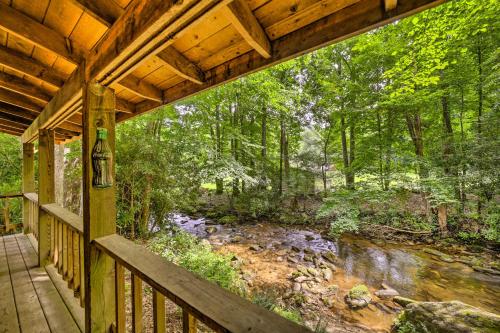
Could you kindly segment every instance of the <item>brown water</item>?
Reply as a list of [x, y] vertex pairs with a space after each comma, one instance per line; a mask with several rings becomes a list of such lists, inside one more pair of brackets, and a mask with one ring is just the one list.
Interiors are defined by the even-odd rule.
[[[338, 270], [335, 274], [333, 282], [344, 288], [349, 288], [358, 283], [364, 283], [373, 290], [380, 289], [381, 283], [385, 283], [398, 291], [402, 296], [423, 301], [439, 301], [458, 300], [495, 313], [500, 312], [500, 276], [486, 274], [474, 271], [469, 266], [459, 263], [445, 263], [422, 251], [422, 246], [410, 246], [398, 244], [377, 244], [361, 238], [344, 237], [336, 241], [324, 239], [317, 230], [310, 230], [266, 224], [242, 225], [235, 227], [219, 225], [214, 225], [218, 230], [211, 235], [205, 231], [207, 219], [194, 219], [181, 215], [174, 215], [173, 220], [176, 225], [200, 238], [207, 239], [214, 245], [227, 248], [240, 254], [252, 252], [248, 250], [248, 244], [258, 244], [267, 249], [267, 257], [275, 255], [276, 251], [294, 246], [302, 250], [309, 249], [317, 253], [332, 251], [338, 258]], [[375, 313], [373, 310], [355, 313], [351, 311], [347, 315], [370, 327], [374, 325], [386, 329], [396, 314]], [[239, 235], [242, 239], [236, 244], [231, 244], [230, 240]], [[278, 266], [273, 262], [270, 269]], [[286, 261], [282, 264], [287, 265]]]

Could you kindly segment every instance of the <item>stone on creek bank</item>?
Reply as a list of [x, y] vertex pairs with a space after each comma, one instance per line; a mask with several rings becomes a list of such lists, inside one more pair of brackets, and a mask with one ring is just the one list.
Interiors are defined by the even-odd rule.
[[449, 302], [411, 302], [395, 321], [393, 328], [393, 332], [418, 332], [441, 333], [496, 333], [500, 332], [500, 316], [463, 303], [458, 301], [453, 301]]
[[375, 291], [374, 294], [378, 297], [382, 299], [386, 299], [395, 297], [400, 295], [399, 294], [398, 291], [397, 291], [393, 289], [380, 289], [382, 290]]
[[450, 256], [444, 253], [434, 249], [428, 248], [424, 248], [423, 251], [424, 252], [432, 255], [443, 262], [452, 263], [456, 261]]
[[257, 251], [263, 250], [262, 249], [262, 247], [260, 245], [254, 244], [252, 245], [250, 245], [249, 248], [250, 250], [258, 252]]
[[344, 299], [351, 309], [358, 309], [363, 308], [367, 306], [371, 303], [372, 297], [368, 289], [365, 285], [355, 285], [349, 292]]
[[322, 256], [323, 258], [333, 264], [335, 264], [337, 259], [334, 253], [330, 251], [323, 253]]
[[484, 267], [476, 266], [472, 266], [472, 269], [479, 272], [484, 273], [495, 275], [500, 275], [500, 271], [493, 269]]
[[209, 226], [205, 228], [205, 230], [208, 234], [212, 234], [216, 232], [217, 232], [217, 228], [214, 226]]

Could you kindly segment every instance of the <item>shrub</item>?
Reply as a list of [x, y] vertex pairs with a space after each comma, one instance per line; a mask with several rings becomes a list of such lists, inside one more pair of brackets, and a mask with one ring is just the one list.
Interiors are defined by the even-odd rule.
[[150, 242], [149, 247], [152, 251], [204, 278], [209, 281], [217, 284], [222, 287], [238, 293], [243, 293], [242, 283], [235, 269], [231, 264], [232, 255], [223, 255], [213, 252], [211, 245], [205, 241], [201, 241], [194, 236], [184, 231], [175, 228], [170, 233], [162, 233], [154, 238]]

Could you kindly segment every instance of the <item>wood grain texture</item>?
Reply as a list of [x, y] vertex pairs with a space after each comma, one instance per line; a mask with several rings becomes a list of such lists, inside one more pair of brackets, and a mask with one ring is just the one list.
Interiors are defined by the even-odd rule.
[[172, 46], [168, 47], [157, 55], [165, 64], [169, 69], [178, 75], [193, 82], [198, 84], [202, 84], [205, 80], [203, 71], [197, 66], [189, 60]]
[[140, 278], [135, 274], [131, 273], [131, 289], [132, 321], [132, 333], [142, 333], [143, 320], [142, 291], [142, 282]]
[[93, 17], [108, 27], [112, 26], [112, 25], [116, 20], [124, 11], [123, 9], [112, 0], [71, 0], [76, 4], [83, 9]]
[[155, 290], [153, 290], [153, 315], [154, 333], [166, 333], [165, 316], [166, 315], [165, 308], [165, 298], [162, 294]]
[[310, 332], [307, 328], [291, 322], [276, 314], [254, 304], [214, 284], [209, 282], [149, 251], [143, 247], [132, 242], [118, 235], [111, 235], [95, 239], [94, 243], [97, 248], [113, 258], [154, 289], [161, 293], [211, 328], [217, 331], [266, 333], [271, 332], [279, 333]]
[[84, 280], [85, 288], [85, 332], [108, 332], [115, 320], [115, 272], [114, 261], [91, 245], [94, 239], [105, 235], [116, 234], [116, 225], [115, 186], [99, 189], [92, 186], [93, 171], [92, 166], [92, 150], [96, 141], [97, 127], [104, 127], [109, 131], [107, 140], [111, 151], [113, 168], [112, 173], [114, 180], [115, 128], [115, 98], [113, 90], [102, 86], [96, 83], [86, 83], [83, 92], [83, 151], [82, 155], [83, 165], [83, 190], [84, 264], [85, 276]]
[[126, 331], [125, 327], [126, 322], [125, 291], [125, 277], [124, 270], [123, 266], [116, 262], [115, 265], [115, 291], [116, 313], [116, 333], [125, 333]]
[[58, 219], [58, 220], [72, 228], [74, 230], [80, 233], [83, 233], [83, 218], [73, 213], [56, 203], [49, 204], [45, 204], [41, 205], [41, 209], [51, 215]]
[[[54, 130], [44, 130], [39, 131], [39, 142], [38, 149], [39, 153], [38, 178], [38, 186], [39, 184], [38, 196], [39, 204], [42, 205], [47, 203], [51, 203], [55, 201], [55, 171], [54, 154], [55, 134]], [[38, 265], [42, 267], [48, 262], [50, 250], [50, 239], [49, 235], [50, 225], [53, 218], [40, 208], [38, 218]]]
[[0, 72], [0, 87], [13, 91], [39, 101], [43, 103], [47, 103], [52, 97], [50, 93], [40, 87], [20, 78], [13, 75], [8, 74], [4, 72]]
[[395, 9], [397, 6], [397, 0], [384, 0], [385, 10], [388, 11]]
[[162, 102], [162, 92], [156, 87], [147, 82], [141, 80], [137, 78], [132, 75], [130, 75], [125, 78], [121, 80], [118, 84], [124, 88], [141, 97], [155, 101]]
[[42, 24], [21, 12], [5, 4], [0, 2], [0, 27], [12, 34], [43, 49], [54, 53], [73, 63], [78, 64], [84, 59], [86, 53], [84, 49], [77, 43], [65, 37], [56, 31]]
[[265, 58], [271, 58], [271, 44], [264, 30], [252, 12], [245, 0], [235, 0], [227, 6], [227, 11], [229, 18], [233, 25], [248, 43], [260, 54]]
[[[22, 193], [29, 193], [35, 191], [35, 180], [34, 157], [34, 143], [23, 143], [22, 169]], [[24, 233], [29, 233], [29, 227], [28, 220], [30, 216], [29, 211], [29, 199], [23, 196], [23, 227]]]
[[41, 102], [29, 98], [24, 95], [6, 89], [0, 88], [0, 101], [1, 101], [14, 106], [36, 112], [40, 112], [42, 110], [42, 106], [39, 103]]

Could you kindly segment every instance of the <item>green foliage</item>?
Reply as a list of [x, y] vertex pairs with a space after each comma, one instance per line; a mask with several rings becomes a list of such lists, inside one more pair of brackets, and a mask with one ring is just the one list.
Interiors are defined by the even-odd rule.
[[272, 290], [265, 290], [259, 291], [253, 293], [251, 300], [253, 303], [258, 305], [270, 311], [273, 311], [285, 318], [294, 322], [301, 324], [303, 321], [299, 311], [294, 308], [290, 307], [286, 307], [278, 305], [278, 295], [276, 291]]
[[154, 252], [164, 257], [168, 260], [178, 264], [192, 272], [206, 279], [234, 292], [243, 293], [242, 284], [235, 269], [231, 264], [232, 255], [228, 255], [224, 256], [213, 251], [209, 243], [205, 241], [201, 241], [188, 233], [174, 228], [170, 233], [161, 233], [153, 238], [148, 247]]
[[351, 299], [359, 299], [366, 296], [369, 296], [370, 294], [369, 290], [367, 286], [362, 284], [359, 284], [350, 289], [348, 294]]

